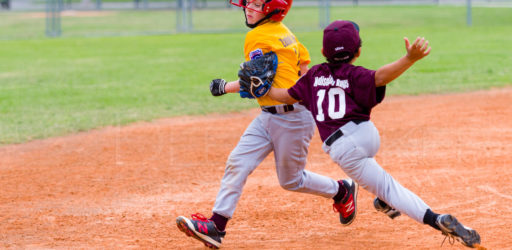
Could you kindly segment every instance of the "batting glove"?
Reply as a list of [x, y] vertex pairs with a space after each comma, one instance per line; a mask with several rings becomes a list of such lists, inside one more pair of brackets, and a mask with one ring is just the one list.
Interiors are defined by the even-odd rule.
[[225, 86], [227, 82], [223, 79], [215, 79], [211, 81], [210, 86], [210, 90], [212, 95], [215, 96], [220, 96], [226, 94], [225, 90]]

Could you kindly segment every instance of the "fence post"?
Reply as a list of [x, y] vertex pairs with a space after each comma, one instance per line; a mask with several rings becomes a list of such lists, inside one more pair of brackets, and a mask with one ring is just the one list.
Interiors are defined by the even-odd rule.
[[184, 3], [182, 2], [185, 0], [177, 0], [176, 16], [177, 18], [176, 22], [177, 28], [176, 26], [177, 32], [181, 32], [185, 29], [184, 25], [185, 25], [183, 21], [183, 7]]
[[319, 10], [320, 10], [319, 17], [319, 24], [322, 29], [328, 26], [330, 22], [330, 0], [321, 0], [319, 1], [320, 5]]
[[177, 32], [187, 32], [191, 31], [192, 27], [192, 0], [177, 0], [177, 8], [176, 12], [177, 22]]
[[188, 14], [188, 21], [187, 23], [188, 31], [192, 31], [193, 29], [192, 12], [193, 9], [195, 5], [195, 0], [186, 0], [188, 3], [188, 10], [187, 8]]
[[467, 0], [467, 26], [472, 26], [472, 15], [471, 11], [472, 7], [471, 8], [472, 3], [471, 5], [471, 0]]
[[47, 0], [46, 3], [46, 36], [51, 37], [59, 37], [61, 34], [61, 18], [60, 20], [61, 14], [62, 0]]

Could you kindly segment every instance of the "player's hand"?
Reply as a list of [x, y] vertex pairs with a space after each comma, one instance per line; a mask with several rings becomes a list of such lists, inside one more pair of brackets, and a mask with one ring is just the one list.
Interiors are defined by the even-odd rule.
[[213, 96], [220, 96], [226, 94], [225, 87], [225, 86], [227, 82], [223, 79], [215, 79], [211, 81], [210, 86], [210, 91]]
[[430, 53], [431, 49], [432, 48], [428, 46], [429, 42], [423, 37], [422, 38], [418, 37], [415, 40], [411, 45], [407, 37], [404, 37], [406, 50], [407, 50], [407, 54], [406, 57], [412, 61], [414, 62], [419, 60], [426, 56]]

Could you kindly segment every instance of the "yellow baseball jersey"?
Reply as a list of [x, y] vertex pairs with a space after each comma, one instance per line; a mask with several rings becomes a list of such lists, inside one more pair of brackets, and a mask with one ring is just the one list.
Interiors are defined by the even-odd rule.
[[[299, 78], [300, 64], [310, 64], [310, 56], [307, 50], [297, 39], [294, 35], [285, 25], [280, 22], [274, 22], [270, 21], [259, 25], [247, 33], [245, 40], [244, 51], [246, 61], [256, 58], [265, 53], [272, 51], [276, 53], [279, 61], [275, 77], [272, 86], [279, 88], [291, 88]], [[260, 106], [270, 106], [282, 104], [283, 103], [273, 100], [268, 95], [257, 99]]]

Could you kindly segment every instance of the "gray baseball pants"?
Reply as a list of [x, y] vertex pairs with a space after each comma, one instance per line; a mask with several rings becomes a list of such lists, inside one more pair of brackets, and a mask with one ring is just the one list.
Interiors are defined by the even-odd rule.
[[293, 111], [274, 114], [262, 111], [260, 115], [253, 120], [240, 139], [239, 143], [231, 153], [227, 161], [224, 175], [221, 182], [221, 186], [214, 205], [213, 212], [228, 218], [232, 217], [241, 194], [247, 178], [266, 157], [274, 150], [276, 170], [280, 185], [286, 190], [312, 194], [330, 198], [334, 197], [338, 191], [338, 184], [336, 180], [305, 170], [309, 144], [315, 129], [314, 121], [310, 112], [303, 105], [295, 104]]
[[330, 146], [323, 144], [323, 149], [342, 169], [345, 173], [362, 187], [375, 195], [392, 207], [405, 214], [422, 224], [424, 215], [429, 206], [420, 198], [415, 194], [401, 185], [378, 164], [374, 158], [380, 146], [380, 139], [379, 132], [371, 121], [359, 123], [350, 122], [340, 128], [344, 135], [338, 139]]

